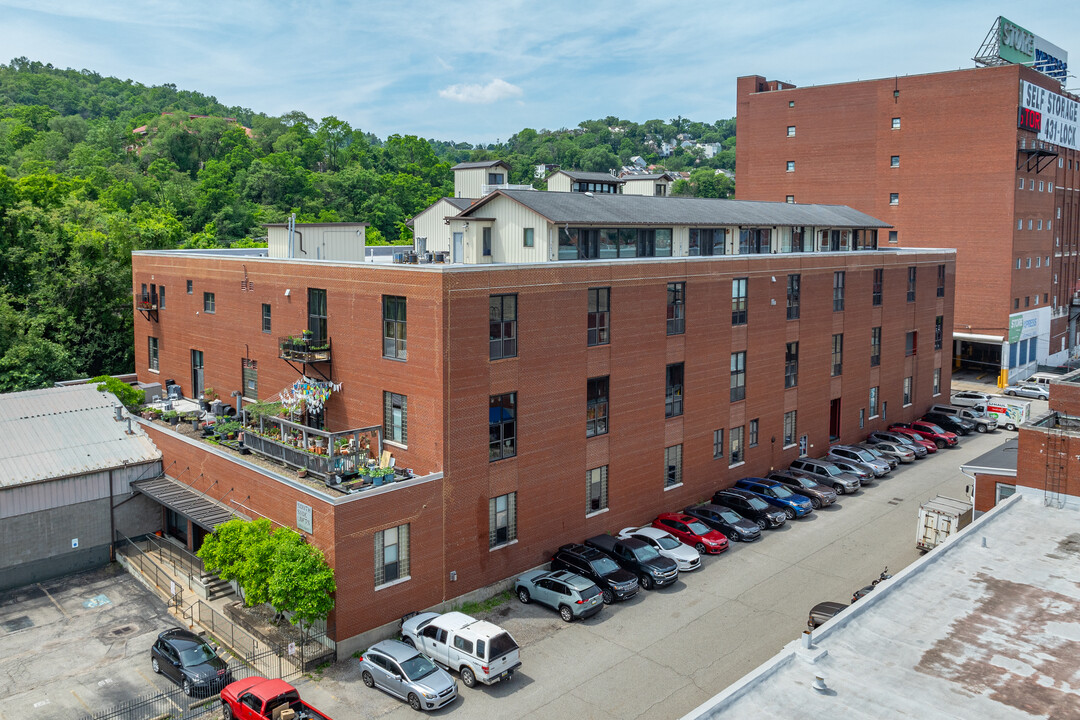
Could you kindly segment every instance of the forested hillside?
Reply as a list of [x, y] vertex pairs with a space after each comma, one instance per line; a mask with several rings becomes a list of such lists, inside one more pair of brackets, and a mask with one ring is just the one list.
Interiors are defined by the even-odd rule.
[[365, 221], [371, 224], [367, 242], [412, 242], [404, 221], [453, 189], [451, 166], [465, 160], [505, 159], [514, 170], [510, 182], [542, 184], [533, 175], [538, 163], [595, 171], [613, 169], [639, 155], [656, 164], [660, 145], [680, 138], [722, 143], [725, 151], [706, 161], [700, 149], [679, 147], [661, 162], [666, 169], [695, 171], [676, 189], [687, 194], [724, 197], [731, 189], [718, 181], [712, 168], [734, 168], [734, 119], [706, 125], [681, 118], [639, 124], [610, 117], [555, 131], [524, 129], [505, 141], [481, 146], [395, 135], [382, 140], [332, 116], [317, 121], [296, 110], [277, 118], [220, 103], [214, 98], [167, 85], [151, 87], [86, 71], [62, 70], [20, 57], [0, 69], [0, 392], [40, 387], [59, 379], [127, 372], [133, 367], [130, 256], [132, 250], [255, 244], [262, 240], [262, 223], [283, 221], [293, 211], [301, 221]]

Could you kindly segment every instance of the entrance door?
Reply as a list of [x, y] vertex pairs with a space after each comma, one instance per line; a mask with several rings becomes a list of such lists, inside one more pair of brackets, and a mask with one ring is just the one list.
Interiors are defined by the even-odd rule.
[[453, 252], [451, 260], [453, 262], [463, 262], [463, 232], [453, 232]]
[[204, 388], [204, 362], [203, 351], [192, 349], [191, 354], [192, 378], [192, 392], [191, 397], [196, 398], [200, 397]]
[[830, 408], [830, 440], [837, 440], [840, 436], [841, 398], [831, 399]]

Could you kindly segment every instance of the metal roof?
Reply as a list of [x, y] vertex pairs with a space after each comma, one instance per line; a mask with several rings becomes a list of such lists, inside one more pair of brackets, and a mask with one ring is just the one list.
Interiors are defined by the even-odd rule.
[[574, 180], [580, 181], [603, 182], [607, 182], [617, 184], [622, 184], [625, 180], [614, 176], [609, 173], [601, 172], [569, 171], [564, 170], [560, 170], [552, 175], [563, 174]]
[[460, 210], [463, 210], [469, 207], [472, 203], [476, 202], [476, 198], [450, 197], [446, 197], [445, 200], [456, 207]]
[[137, 481], [131, 484], [133, 488], [153, 499], [162, 505], [192, 520], [192, 522], [211, 532], [216, 526], [237, 517], [248, 518], [232, 510], [220, 502], [169, 476], [160, 477]]
[[626, 182], [638, 180], [638, 181], [647, 180], [655, 180], [665, 178], [671, 180], [672, 176], [665, 172], [666, 173], [654, 174], [628, 174], [621, 177], [622, 181]]
[[963, 473], [975, 473], [986, 472], [990, 474], [1015, 476], [1017, 469], [1018, 449], [1018, 438], [1008, 438], [1004, 443], [960, 466]]
[[643, 196], [598, 193], [593, 195], [577, 192], [548, 192], [500, 190], [480, 200], [461, 213], [459, 217], [465, 218], [499, 197], [506, 197], [527, 207], [556, 224], [573, 223], [596, 225], [605, 224], [616, 226], [645, 225], [737, 226], [803, 226], [853, 228], [889, 228], [889, 224], [846, 206], [697, 198]]
[[132, 423], [133, 434], [127, 434], [128, 422], [116, 422], [114, 409], [120, 402], [110, 393], [97, 391], [96, 383], [19, 392], [0, 395], [0, 487], [11, 487], [27, 483], [90, 473], [133, 464], [150, 462], [160, 459], [161, 454], [136, 423]]
[[468, 162], [460, 163], [452, 167], [451, 170], [459, 170], [481, 168], [492, 167], [501, 165], [509, 168], [509, 165], [505, 161], [499, 160], [492, 160], [490, 161]]

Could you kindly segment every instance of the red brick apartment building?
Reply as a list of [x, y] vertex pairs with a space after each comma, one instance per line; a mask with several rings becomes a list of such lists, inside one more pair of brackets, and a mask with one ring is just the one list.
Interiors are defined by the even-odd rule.
[[882, 239], [882, 247], [954, 247], [957, 251], [957, 293], [953, 356], [958, 363], [994, 374], [1006, 368], [1012, 380], [1028, 376], [1041, 364], [1060, 364], [1077, 351], [1080, 232], [1080, 147], [1076, 133], [1077, 105], [1075, 96], [1063, 92], [1060, 83], [1026, 66], [1010, 65], [800, 88], [756, 75], [738, 78], [737, 198], [801, 203], [840, 202], [885, 221], [893, 227]]
[[[328, 399], [322, 421], [331, 430], [377, 426], [398, 467], [411, 467], [414, 478], [352, 493], [300, 482], [292, 471], [270, 472], [233, 453], [150, 425], [168, 476], [240, 514], [298, 528], [298, 503], [311, 511], [310, 541], [325, 551], [336, 572], [338, 590], [329, 632], [350, 651], [370, 631], [403, 615], [476, 591], [545, 562], [560, 544], [650, 521], [656, 514], [698, 502], [740, 478], [786, 465], [801, 452], [823, 455], [832, 438], [856, 442], [872, 430], [920, 415], [951, 380], [947, 349], [953, 327], [954, 251], [876, 247], [882, 222], [845, 207], [500, 189], [447, 217], [461, 262], [405, 264], [340, 260], [333, 247], [318, 259], [296, 258], [293, 243], [271, 239], [269, 251], [142, 251], [133, 255], [134, 287], [169, 299], [136, 316], [137, 373], [142, 382], [176, 379], [187, 397], [197, 397], [202, 382], [224, 396], [267, 399], [306, 372], [341, 385]], [[327, 342], [329, 361], [300, 367], [283, 359], [281, 339], [307, 329]], [[399, 577], [388, 582], [380, 555], [396, 539]]]

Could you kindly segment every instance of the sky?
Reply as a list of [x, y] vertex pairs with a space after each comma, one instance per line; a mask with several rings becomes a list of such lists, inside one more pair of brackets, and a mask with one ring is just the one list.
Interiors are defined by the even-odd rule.
[[966, 68], [999, 14], [1074, 54], [1080, 67], [1080, 46], [1069, 47], [1080, 28], [1080, 2], [1052, 0], [1027, 6], [972, 0], [833, 1], [623, 2], [397, 0], [215, 0], [0, 0], [3, 63], [17, 56], [154, 85], [168, 83], [216, 97], [221, 103], [276, 115], [297, 109], [316, 119], [332, 115], [381, 138], [395, 133], [478, 144], [504, 140], [524, 128], [555, 130], [610, 116], [641, 122], [678, 117], [711, 123], [736, 116], [736, 77], [754, 74], [803, 86]]

